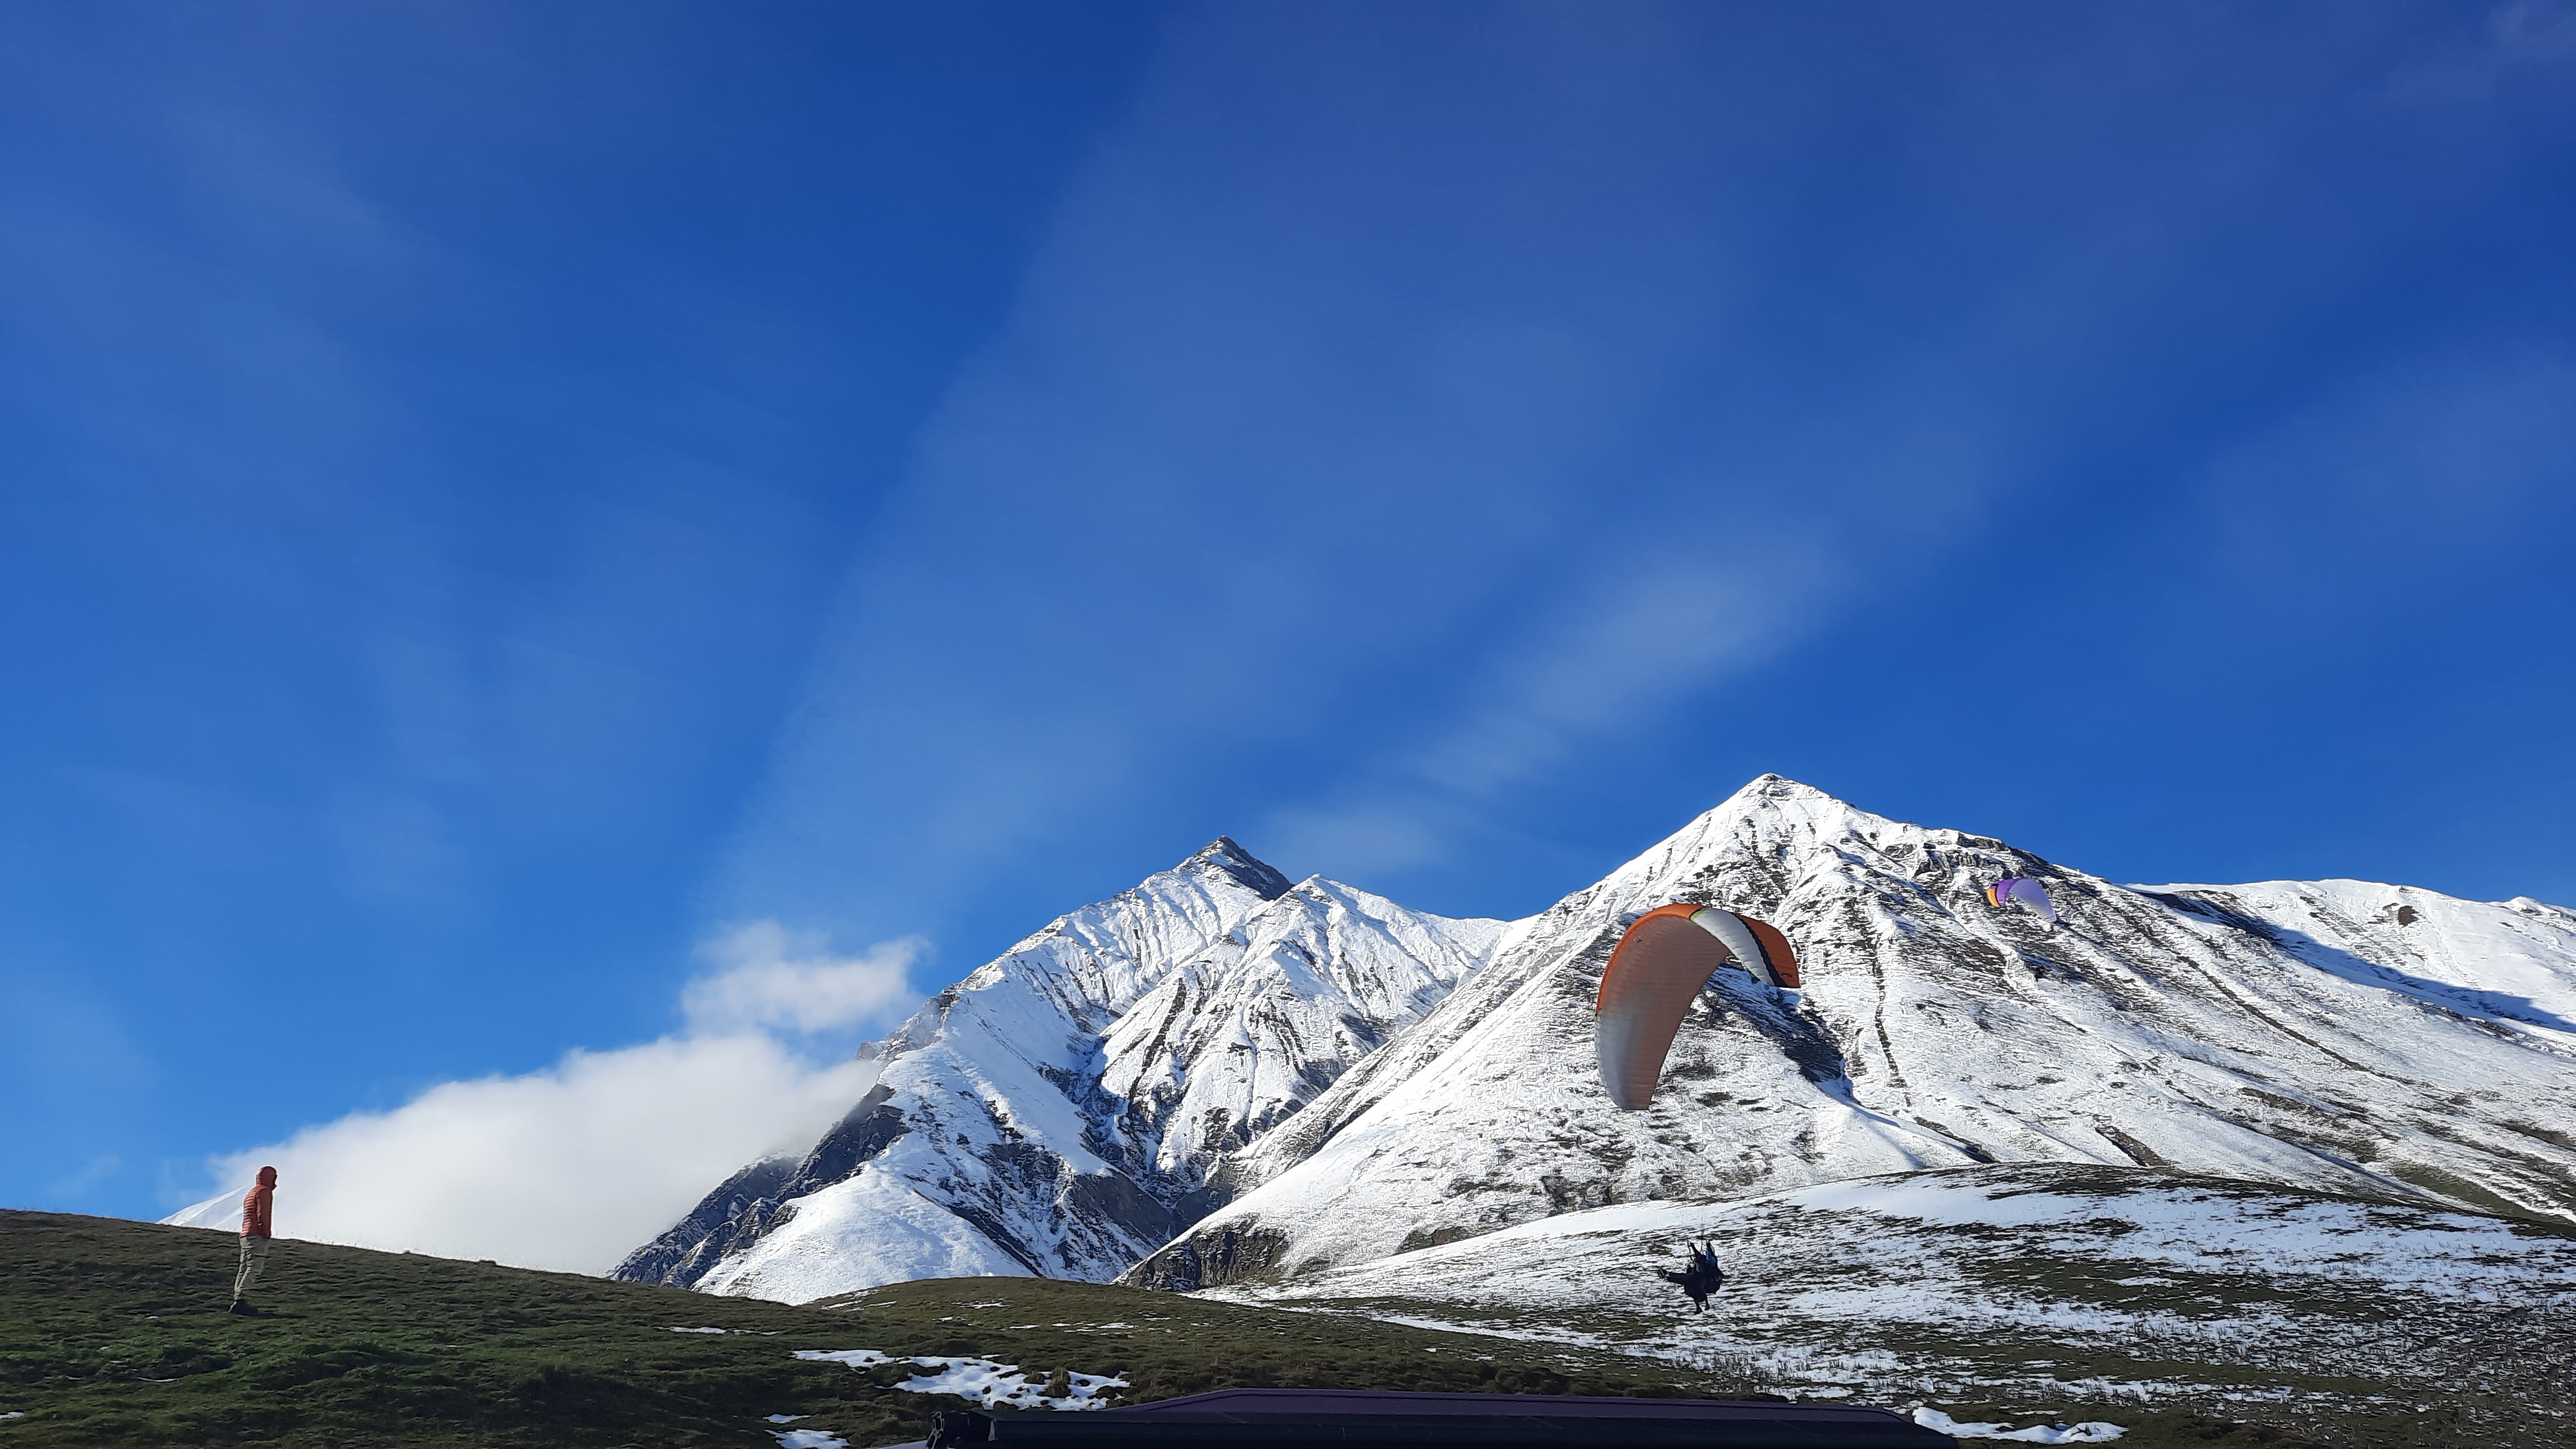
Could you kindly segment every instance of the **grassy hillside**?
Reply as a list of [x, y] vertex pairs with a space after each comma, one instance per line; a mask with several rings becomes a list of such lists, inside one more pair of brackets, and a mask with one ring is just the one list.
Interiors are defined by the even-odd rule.
[[1135, 1400], [1247, 1383], [1604, 1393], [1723, 1391], [1720, 1380], [1621, 1357], [1401, 1327], [1358, 1318], [1244, 1307], [1129, 1289], [1017, 1279], [944, 1280], [879, 1289], [840, 1309], [802, 1308], [567, 1275], [291, 1241], [278, 1242], [252, 1319], [224, 1315], [236, 1250], [229, 1234], [105, 1219], [0, 1210], [0, 1416], [0, 1446], [271, 1442], [293, 1445], [775, 1445], [767, 1415], [803, 1415], [793, 1426], [844, 1435], [854, 1448], [922, 1437], [931, 1413], [963, 1401], [894, 1388], [911, 1370], [860, 1370], [792, 1358], [798, 1349], [976, 1356], [1037, 1372], [1122, 1373]]
[[[777, 1445], [771, 1414], [844, 1437], [854, 1449], [923, 1437], [931, 1414], [965, 1401], [895, 1387], [920, 1369], [887, 1365], [864, 1371], [794, 1358], [795, 1351], [868, 1349], [899, 1356], [971, 1356], [1022, 1367], [1033, 1383], [1056, 1370], [1124, 1376], [1126, 1402], [1239, 1385], [1738, 1396], [1778, 1388], [1757, 1366], [1713, 1361], [1698, 1369], [1575, 1347], [1413, 1328], [1349, 1312], [1292, 1311], [1107, 1286], [996, 1278], [910, 1282], [855, 1295], [837, 1307], [799, 1307], [473, 1263], [288, 1241], [278, 1243], [254, 1319], [224, 1315], [235, 1254], [229, 1234], [105, 1219], [0, 1210], [0, 1446], [274, 1443], [289, 1445]], [[2317, 1438], [2195, 1413], [2126, 1411], [2085, 1404], [2080, 1415], [2128, 1424], [2124, 1449], [2296, 1449], [2315, 1442], [2369, 1442], [2321, 1425]]]

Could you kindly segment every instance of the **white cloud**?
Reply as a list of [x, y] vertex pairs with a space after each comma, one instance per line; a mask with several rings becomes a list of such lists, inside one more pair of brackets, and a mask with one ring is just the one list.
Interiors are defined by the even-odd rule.
[[167, 1221], [230, 1227], [242, 1192], [262, 1164], [278, 1167], [277, 1229], [287, 1237], [581, 1272], [602, 1272], [671, 1223], [728, 1174], [764, 1153], [805, 1147], [872, 1085], [877, 1066], [853, 1060], [818, 1062], [759, 1027], [775, 1025], [806, 1031], [885, 1022], [913, 999], [902, 975], [920, 945], [898, 941], [837, 961], [816, 940], [765, 922], [740, 929], [703, 948], [724, 969], [691, 985], [685, 998], [690, 1033], [608, 1052], [576, 1050], [545, 1071], [439, 1084], [392, 1111], [357, 1113], [300, 1131], [285, 1141], [218, 1157], [213, 1178], [236, 1185]]
[[701, 948], [701, 956], [722, 968], [715, 974], [691, 982], [683, 996], [684, 1008], [694, 1029], [719, 1031], [752, 1028], [786, 1029], [810, 1033], [867, 1023], [909, 996], [908, 973], [928, 944], [916, 936], [879, 944], [856, 957], [834, 958], [820, 932], [792, 932], [771, 920], [750, 923]]

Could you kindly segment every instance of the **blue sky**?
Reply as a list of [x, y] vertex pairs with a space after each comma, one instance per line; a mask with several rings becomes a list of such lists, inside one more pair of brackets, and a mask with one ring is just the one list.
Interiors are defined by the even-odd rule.
[[389, 1122], [458, 1082], [568, 1090], [651, 1043], [830, 1094], [836, 1052], [1026, 931], [1230, 833], [1270, 860], [1455, 914], [1524, 914], [1587, 882], [1761, 771], [1779, 770], [1885, 814], [1977, 830], [2122, 880], [2374, 877], [2479, 897], [2576, 898], [2576, 9], [2520, 0], [2496, 6], [682, 6], [14, 6], [0, 28], [0, 1030], [0, 1203], [151, 1216], [220, 1181], [218, 1158], [335, 1122]]

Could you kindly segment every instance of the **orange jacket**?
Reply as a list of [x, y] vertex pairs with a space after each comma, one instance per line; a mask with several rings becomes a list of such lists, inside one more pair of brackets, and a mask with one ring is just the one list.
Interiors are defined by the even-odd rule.
[[267, 1238], [272, 1236], [272, 1203], [276, 1174], [274, 1167], [263, 1167], [260, 1171], [257, 1185], [246, 1194], [243, 1204], [243, 1221], [240, 1236], [247, 1238]]

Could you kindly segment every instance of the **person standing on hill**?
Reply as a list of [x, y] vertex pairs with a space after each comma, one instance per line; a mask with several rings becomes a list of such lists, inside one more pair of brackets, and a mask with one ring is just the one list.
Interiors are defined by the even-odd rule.
[[256, 1185], [244, 1197], [238, 1270], [229, 1313], [252, 1317], [257, 1311], [244, 1297], [263, 1271], [270, 1251], [272, 1232], [272, 1205], [277, 1173], [273, 1165], [259, 1168]]

